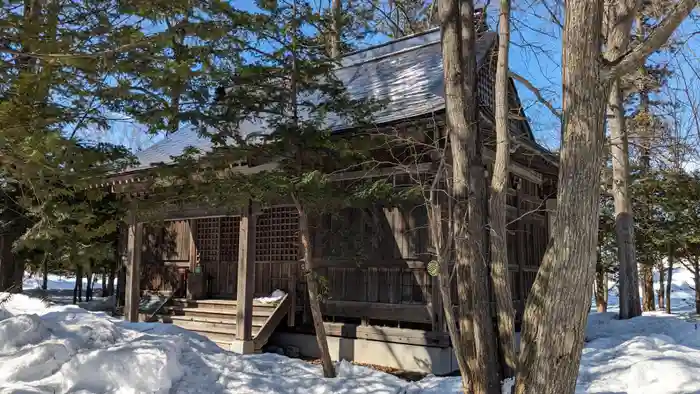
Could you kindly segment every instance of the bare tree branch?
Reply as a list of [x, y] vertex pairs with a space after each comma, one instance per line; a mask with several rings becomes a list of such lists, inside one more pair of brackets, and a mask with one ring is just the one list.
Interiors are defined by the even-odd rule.
[[549, 109], [551, 113], [559, 119], [562, 117], [561, 112], [555, 108], [547, 99], [543, 97], [540, 90], [533, 85], [530, 81], [518, 74], [510, 70], [509, 76], [522, 84], [536, 96], [536, 99], [548, 109]]
[[676, 29], [691, 12], [697, 4], [697, 0], [680, 0], [673, 8], [672, 10], [649, 36], [649, 37], [634, 48], [608, 64], [609, 68], [603, 77], [604, 80], [610, 80], [630, 72], [642, 65], [646, 58], [663, 45], [670, 37]]

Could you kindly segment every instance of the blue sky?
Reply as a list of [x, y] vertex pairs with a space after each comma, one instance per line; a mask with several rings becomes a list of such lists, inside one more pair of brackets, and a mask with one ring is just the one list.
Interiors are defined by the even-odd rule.
[[[526, 0], [521, 2], [513, 2], [510, 66], [513, 71], [528, 79], [532, 84], [539, 88], [543, 95], [556, 107], [560, 108], [561, 86], [561, 28], [554, 21], [540, 0]], [[696, 66], [700, 52], [700, 36], [691, 35], [700, 29], [696, 21], [686, 21], [677, 34], [677, 38], [684, 42], [680, 52], [670, 55], [656, 56], [654, 60], [669, 63], [679, 71], [670, 82], [667, 91], [674, 94], [683, 108], [683, 127], [687, 128], [687, 133], [698, 136], [698, 130], [690, 114], [689, 102], [696, 106], [700, 105], [700, 66]], [[534, 95], [523, 86], [518, 85], [518, 91], [536, 137], [540, 143], [555, 150], [559, 145], [560, 121], [542, 105], [536, 102]], [[133, 130], [138, 126], [119, 125], [112, 137], [124, 141], [123, 133], [139, 134]], [[497, 25], [496, 21], [498, 10], [497, 6], [490, 6], [487, 13], [491, 29], [496, 31]], [[236, 0], [236, 7], [255, 9], [254, 0]], [[137, 138], [139, 147], [144, 148], [160, 138]], [[678, 91], [687, 86], [699, 92], [697, 97]], [[374, 37], [364, 45], [376, 44], [387, 38]]]

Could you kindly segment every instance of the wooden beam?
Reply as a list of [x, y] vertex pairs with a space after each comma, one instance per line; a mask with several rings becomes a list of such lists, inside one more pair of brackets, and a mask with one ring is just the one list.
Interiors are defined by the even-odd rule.
[[236, 316], [236, 339], [244, 341], [248, 341], [252, 340], [252, 321], [254, 292], [255, 254], [255, 234], [256, 210], [252, 202], [249, 202], [247, 208], [243, 213], [240, 220], [239, 241], [238, 270]]
[[450, 339], [448, 334], [444, 332], [435, 332], [411, 329], [407, 329], [390, 327], [366, 326], [344, 323], [339, 323], [323, 322], [328, 336], [348, 338], [354, 338], [372, 340], [386, 342], [427, 346], [446, 347], [450, 346]]
[[[516, 175], [535, 183], [539, 184], [543, 184], [543, 178], [539, 173], [521, 165], [513, 161], [512, 160], [509, 168], [510, 172]], [[485, 164], [493, 164], [495, 157], [495, 151], [484, 147], [483, 151], [483, 160]]]
[[132, 211], [129, 216], [128, 231], [127, 256], [126, 273], [125, 318], [131, 322], [137, 322], [140, 298], [140, 275], [141, 255], [143, 231], [143, 224], [136, 221], [134, 212]]
[[[327, 258], [325, 259], [321, 258], [314, 260], [318, 268], [353, 268], [357, 269], [378, 268], [398, 268], [421, 269], [426, 269], [427, 265], [430, 260], [430, 256], [426, 255], [423, 259], [384, 259], [378, 260], [374, 259], [370, 260], [359, 260], [347, 259]], [[303, 258], [301, 261], [303, 264]]]
[[523, 224], [522, 211], [522, 190], [519, 184], [517, 190], [516, 205], [517, 209], [516, 218], [517, 218], [516, 225], [516, 246], [518, 262], [518, 275], [520, 283], [519, 289], [520, 307], [521, 317], [524, 312], [524, 307], [526, 303], [524, 286], [525, 288], [524, 279], [524, 259], [526, 259], [524, 246], [525, 239], [524, 234], [525, 228]]
[[329, 300], [325, 302], [323, 311], [324, 315], [361, 318], [366, 317], [370, 319], [386, 320], [410, 322], [433, 324], [433, 318], [427, 310], [425, 304], [397, 304], [366, 302], [344, 301]]

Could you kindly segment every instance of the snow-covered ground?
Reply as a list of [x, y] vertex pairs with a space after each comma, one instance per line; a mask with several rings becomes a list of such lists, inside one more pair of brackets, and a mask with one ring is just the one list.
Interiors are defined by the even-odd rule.
[[[337, 364], [339, 378], [323, 379], [319, 366], [275, 354], [241, 356], [221, 349], [207, 339], [174, 326], [155, 323], [128, 323], [99, 312], [90, 312], [73, 305], [50, 305], [25, 295], [16, 295], [4, 303], [5, 293], [0, 296], [0, 393], [235, 393], [239, 394], [298, 393], [367, 394], [371, 393], [444, 394], [461, 392], [459, 378], [430, 376], [418, 382], [407, 382], [388, 374], [343, 362]], [[590, 314], [576, 394], [661, 394], [700, 393], [700, 331], [692, 318], [654, 313], [620, 322], [612, 313]], [[678, 269], [674, 279], [673, 303], [679, 307], [693, 301], [693, 292], [687, 286], [687, 273]]]
[[[76, 278], [51, 274], [47, 274], [47, 290], [73, 290], [76, 282]], [[42, 275], [28, 272], [25, 272], [23, 282], [23, 289], [26, 290], [40, 289], [42, 285], [43, 279]], [[101, 278], [99, 278], [93, 285], [93, 289], [97, 290], [102, 288]], [[85, 289], [87, 285], [87, 280], [83, 277], [83, 289]], [[115, 286], [116, 284], [116, 278], [115, 280]]]
[[459, 391], [459, 379], [429, 377], [417, 383], [410, 383], [388, 374], [342, 362], [338, 364], [339, 377], [335, 379], [323, 379], [319, 366], [275, 354], [268, 354], [244, 356], [222, 350], [207, 339], [174, 326], [155, 323], [128, 323], [111, 318], [104, 314], [89, 312], [74, 306], [47, 306], [40, 300], [17, 294], [4, 304], [0, 315], [0, 393], [169, 393], [227, 393], [248, 394], [289, 393], [386, 394], [403, 393], [412, 394], [449, 393]]
[[[694, 281], [693, 274], [688, 270], [681, 266], [677, 266], [674, 270], [672, 281], [671, 298], [671, 306], [673, 314], [681, 314], [679, 315], [692, 314], [695, 312], [695, 300]], [[619, 293], [615, 283], [612, 280], [609, 284], [608, 312], [619, 312]], [[658, 293], [659, 285], [659, 274], [656, 269], [654, 272], [654, 290]], [[592, 311], [595, 311], [595, 300], [593, 300], [592, 307]], [[654, 300], [657, 301], [656, 295]], [[640, 295], [642, 291], [640, 287]]]

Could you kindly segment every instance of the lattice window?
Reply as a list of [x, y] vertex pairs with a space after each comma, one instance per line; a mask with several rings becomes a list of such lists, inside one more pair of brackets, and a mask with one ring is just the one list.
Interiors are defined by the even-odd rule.
[[220, 260], [226, 262], [237, 262], [238, 260], [240, 225], [240, 217], [237, 216], [233, 217], [225, 217], [221, 218], [221, 237]]
[[255, 251], [256, 261], [295, 261], [299, 259], [299, 219], [297, 210], [293, 207], [272, 207], [264, 210], [258, 217], [256, 228], [255, 245]]
[[219, 248], [219, 234], [220, 218], [204, 218], [196, 220], [196, 242], [201, 261], [216, 261]]
[[[477, 97], [480, 104], [494, 111], [495, 97], [494, 91], [495, 89], [495, 56], [488, 56], [487, 58], [482, 66], [477, 73]], [[496, 53], [493, 51], [492, 55]]]

